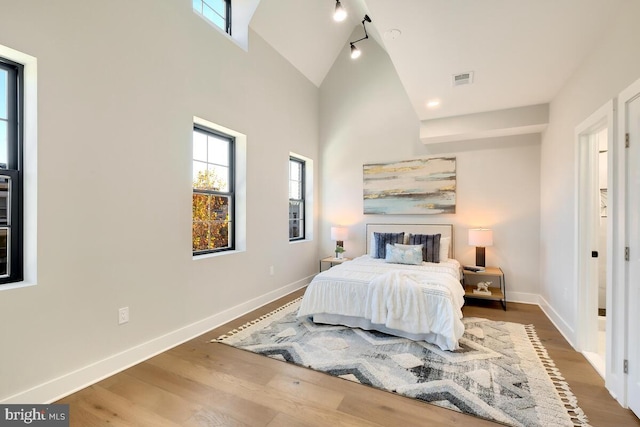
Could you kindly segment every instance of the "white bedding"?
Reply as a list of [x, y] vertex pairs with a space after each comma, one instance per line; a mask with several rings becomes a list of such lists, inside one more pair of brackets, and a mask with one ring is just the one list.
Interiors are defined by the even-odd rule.
[[379, 330], [383, 332], [432, 343], [444, 350], [459, 349], [458, 342], [464, 331], [461, 308], [464, 303], [464, 291], [460, 283], [460, 264], [452, 259], [439, 263], [423, 263], [419, 266], [386, 263], [383, 259], [377, 259], [364, 255], [318, 274], [307, 288], [297, 317], [312, 317], [315, 323], [343, 324], [347, 326]]

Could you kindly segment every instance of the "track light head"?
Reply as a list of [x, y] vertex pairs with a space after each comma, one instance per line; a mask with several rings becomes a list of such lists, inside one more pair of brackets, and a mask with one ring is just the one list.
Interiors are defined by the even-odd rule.
[[352, 42], [350, 42], [351, 50], [351, 58], [354, 59], [358, 58], [361, 54], [361, 51], [356, 47], [355, 43], [357, 43], [363, 40], [369, 39], [368, 35], [365, 22], [369, 22], [370, 23], [372, 22], [369, 16], [365, 14], [364, 19], [363, 17], [362, 23], [365, 35], [364, 37], [359, 39]]
[[352, 59], [356, 59], [361, 56], [361, 52], [354, 43], [351, 43], [351, 57]]
[[336, 4], [334, 13], [333, 17], [335, 21], [340, 22], [345, 20], [347, 16], [347, 13], [343, 6], [341, 5], [340, 0], [336, 0]]

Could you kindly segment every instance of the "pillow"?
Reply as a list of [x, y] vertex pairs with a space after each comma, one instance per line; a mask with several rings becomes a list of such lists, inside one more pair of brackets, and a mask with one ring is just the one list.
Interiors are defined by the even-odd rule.
[[441, 234], [428, 235], [418, 234], [410, 234], [409, 239], [409, 244], [414, 245], [419, 244], [423, 244], [423, 260], [427, 262], [440, 263], [440, 242]]
[[386, 244], [385, 249], [386, 253], [385, 262], [390, 263], [420, 265], [422, 264], [422, 245], [411, 245], [406, 249], [401, 247], [402, 245], [396, 245]]
[[374, 239], [375, 251], [372, 251], [371, 257], [384, 259], [386, 256], [386, 244], [404, 243], [404, 232], [396, 233], [382, 233], [374, 232]]
[[441, 237], [440, 242], [440, 258], [439, 256], [440, 263], [449, 259], [449, 250], [451, 241], [451, 237]]
[[401, 249], [405, 250], [415, 248], [420, 248], [421, 251], [423, 247], [423, 245], [422, 244], [416, 245], [402, 244], [396, 243], [394, 246]]

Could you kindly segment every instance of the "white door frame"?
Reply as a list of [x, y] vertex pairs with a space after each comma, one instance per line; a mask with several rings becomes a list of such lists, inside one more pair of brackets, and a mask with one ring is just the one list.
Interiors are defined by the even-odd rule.
[[[627, 104], [640, 96], [640, 80], [637, 80], [619, 94], [617, 107], [618, 113], [618, 135], [616, 146], [620, 148], [616, 156], [619, 165], [616, 175], [621, 184], [620, 192], [616, 192], [620, 207], [617, 217], [619, 221], [619, 227], [616, 231], [616, 237], [620, 240], [616, 243], [620, 251], [615, 266], [618, 278], [624, 286], [622, 291], [615, 301], [621, 301], [625, 308], [623, 317], [617, 325], [625, 336], [623, 357], [616, 361], [620, 372], [622, 372], [624, 360], [628, 359], [630, 364], [629, 375], [622, 374], [619, 382], [623, 388], [623, 394], [622, 399], [618, 399], [625, 408], [634, 405], [636, 412], [640, 404], [637, 395], [638, 365], [638, 349], [637, 336], [631, 336], [637, 333], [638, 325], [630, 325], [637, 317], [636, 313], [632, 318], [630, 310], [637, 310], [635, 302], [630, 303], [630, 298], [636, 298], [631, 289], [630, 280], [638, 280], [631, 276], [628, 269], [629, 263], [625, 261], [624, 251], [625, 246], [629, 246], [629, 231], [626, 223], [632, 219], [626, 215], [640, 215], [640, 213], [631, 211], [627, 213], [627, 188], [626, 181], [629, 166], [634, 166], [628, 161], [625, 146], [625, 137], [628, 127], [628, 117]], [[629, 400], [631, 387], [634, 387], [635, 395], [633, 403]]]
[[[598, 291], [597, 258], [592, 258], [591, 251], [598, 249], [597, 231], [599, 226], [598, 174], [597, 167], [599, 159], [598, 146], [594, 136], [603, 129], [607, 127], [607, 136], [610, 147], [615, 138], [615, 104], [612, 99], [592, 114], [575, 129], [576, 149], [576, 191], [577, 197], [575, 219], [577, 285], [576, 311], [578, 318], [576, 340], [576, 350], [583, 352], [596, 353], [598, 324], [597, 314], [598, 304]], [[607, 274], [606, 302], [607, 358], [604, 373], [591, 357], [586, 357], [606, 380], [609, 372], [609, 361], [618, 351], [610, 346], [611, 316], [615, 306], [612, 299], [613, 273], [611, 269], [612, 259], [611, 250], [607, 250]], [[613, 163], [612, 156], [607, 156], [608, 167], [607, 178], [609, 189], [616, 184], [612, 179]], [[612, 223], [611, 216], [607, 215], [607, 247], [612, 249]]]

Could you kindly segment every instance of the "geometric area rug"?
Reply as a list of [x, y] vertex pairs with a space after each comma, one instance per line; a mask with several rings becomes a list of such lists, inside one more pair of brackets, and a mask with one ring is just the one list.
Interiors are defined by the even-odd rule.
[[296, 317], [301, 298], [299, 298], [212, 341], [221, 343], [319, 371], [348, 380], [388, 391], [450, 409], [511, 426], [525, 427], [544, 426], [588, 426], [588, 421], [569, 388], [538, 338], [533, 326], [478, 318], [464, 318], [465, 332], [460, 341], [461, 350], [443, 351], [436, 346], [422, 341], [414, 341], [378, 332], [340, 326], [315, 324], [309, 319], [301, 320]]

